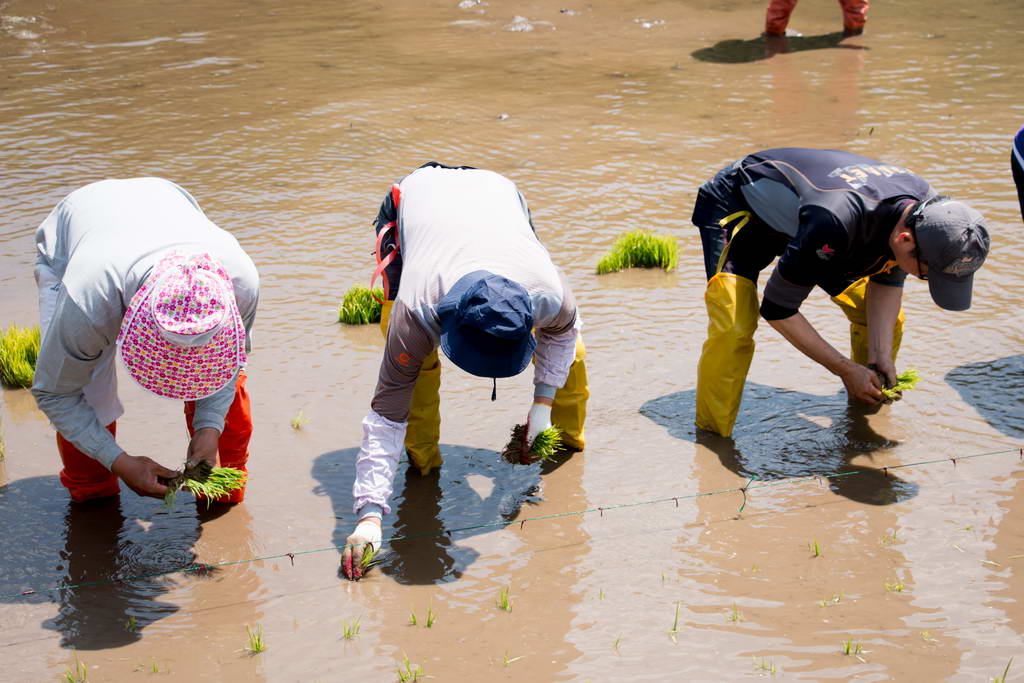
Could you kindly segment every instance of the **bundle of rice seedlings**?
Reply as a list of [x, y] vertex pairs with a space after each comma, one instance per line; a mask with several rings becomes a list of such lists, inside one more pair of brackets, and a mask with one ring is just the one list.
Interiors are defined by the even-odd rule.
[[372, 544], [367, 544], [363, 546], [363, 552], [360, 562], [361, 568], [364, 573], [373, 566], [380, 564], [382, 560], [378, 556], [381, 552], [379, 550], [375, 550]]
[[[562, 430], [554, 425], [540, 432], [535, 438], [528, 452], [529, 456], [542, 461], [551, 460], [561, 446], [561, 438]], [[509, 441], [502, 451], [502, 458], [506, 461], [513, 464], [520, 464], [527, 433], [527, 428], [525, 424], [518, 424], [513, 427]]]
[[40, 330], [38, 326], [32, 327], [20, 327], [16, 325], [11, 325], [0, 336], [0, 382], [6, 388], [28, 388], [32, 385], [35, 366], [40, 346]]
[[678, 262], [676, 239], [668, 235], [656, 235], [650, 231], [636, 230], [622, 234], [608, 253], [599, 260], [596, 269], [597, 274], [605, 274], [632, 267], [651, 268], [661, 268], [668, 272], [675, 269]]
[[373, 297], [374, 292], [378, 298], [383, 299], [383, 290], [379, 288], [370, 289], [360, 285], [354, 285], [345, 295], [339, 307], [339, 322], [346, 324], [364, 324], [380, 322], [382, 305]]
[[920, 378], [915, 368], [907, 368], [904, 372], [899, 374], [896, 379], [896, 383], [891, 387], [881, 389], [882, 394], [888, 399], [893, 400], [898, 399], [903, 391], [909, 390], [914, 388]]
[[187, 489], [197, 496], [205, 496], [208, 507], [213, 501], [244, 487], [247, 477], [246, 472], [235, 468], [225, 467], [212, 467], [205, 461], [200, 461], [193, 466], [187, 466], [181, 474], [174, 478], [165, 482], [168, 490], [164, 498], [165, 507], [171, 507], [175, 505], [177, 492], [182, 489]]

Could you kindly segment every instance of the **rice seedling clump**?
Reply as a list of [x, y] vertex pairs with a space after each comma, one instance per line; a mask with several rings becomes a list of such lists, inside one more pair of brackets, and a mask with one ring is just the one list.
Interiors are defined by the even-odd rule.
[[[529, 449], [529, 457], [543, 461], [552, 459], [561, 446], [561, 437], [562, 431], [558, 427], [552, 426], [540, 432], [535, 438]], [[509, 441], [502, 452], [502, 456], [505, 461], [514, 464], [520, 463], [524, 448], [527, 432], [526, 424], [518, 424], [513, 427]]]
[[914, 388], [920, 378], [916, 368], [909, 368], [897, 376], [896, 383], [892, 387], [880, 389], [886, 398], [895, 400], [900, 396], [903, 391], [909, 390]]
[[360, 285], [354, 285], [345, 295], [339, 307], [339, 322], [352, 325], [373, 323], [380, 322], [382, 306], [372, 295], [376, 294], [379, 299], [383, 300], [383, 290], [379, 288], [370, 289]]
[[0, 382], [6, 388], [28, 388], [32, 385], [35, 366], [40, 346], [40, 330], [38, 326], [32, 327], [20, 327], [16, 325], [10, 325], [0, 336]]
[[667, 272], [676, 268], [678, 260], [676, 239], [668, 235], [657, 235], [648, 231], [638, 230], [622, 234], [608, 253], [599, 260], [596, 269], [597, 274], [605, 274], [632, 267], [649, 268], [661, 268]]
[[200, 461], [195, 467], [186, 467], [182, 474], [166, 483], [168, 490], [164, 498], [165, 507], [171, 507], [175, 505], [177, 492], [182, 489], [187, 489], [197, 496], [205, 497], [208, 507], [214, 500], [224, 497], [233, 492], [244, 487], [247, 477], [247, 473], [239, 469], [227, 467], [210, 467], [206, 461]]

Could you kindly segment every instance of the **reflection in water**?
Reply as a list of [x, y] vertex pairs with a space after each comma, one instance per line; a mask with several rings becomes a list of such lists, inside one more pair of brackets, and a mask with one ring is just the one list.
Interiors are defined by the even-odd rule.
[[945, 379], [960, 395], [965, 402], [974, 407], [983, 418], [994, 428], [1015, 439], [1024, 438], [1024, 353], [993, 360], [964, 364], [948, 372]]
[[[456, 544], [459, 538], [494, 531], [494, 527], [458, 533], [454, 540], [446, 535], [443, 530], [516, 519], [523, 504], [539, 503], [540, 466], [508, 466], [495, 451], [442, 444], [445, 461], [443, 467], [426, 476], [401, 465], [395, 478], [391, 512], [383, 518], [384, 537], [400, 537], [387, 547], [380, 569], [400, 583], [413, 584], [430, 584], [455, 580], [477, 559], [476, 551]], [[315, 460], [312, 473], [319, 484], [314, 491], [318, 495], [329, 495], [337, 520], [332, 539], [334, 546], [343, 546], [355, 523], [351, 495], [355, 458], [359, 449], [350, 448], [321, 455]], [[474, 474], [491, 480], [490, 492], [482, 495], [470, 485], [468, 478]]]
[[177, 612], [178, 606], [155, 601], [166, 590], [167, 580], [158, 578], [136, 581], [126, 584], [105, 582], [116, 578], [177, 567], [189, 563], [190, 557], [183, 555], [177, 543], [140, 543], [139, 534], [146, 536], [136, 520], [125, 520], [118, 497], [81, 503], [68, 503], [65, 521], [66, 541], [60, 556], [66, 571], [62, 583], [74, 585], [95, 582], [100, 583], [81, 589], [58, 592], [60, 608], [57, 616], [45, 623], [45, 627], [61, 632], [61, 646], [82, 650], [95, 650], [121, 646], [140, 639], [144, 626]]
[[[145, 627], [176, 613], [181, 607], [158, 599], [175, 588], [183, 575], [166, 575], [121, 582], [117, 579], [172, 572], [195, 562], [193, 548], [199, 539], [203, 523], [209, 523], [233, 509], [230, 557], [242, 557], [251, 539], [247, 513], [232, 506], [194, 506], [189, 496], [180, 496], [174, 510], [159, 509], [152, 500], [130, 495], [78, 503], [70, 502], [56, 476], [22, 478], [0, 488], [0, 526], [5, 532], [5, 554], [0, 569], [0, 593], [6, 594], [61, 585], [85, 585], [78, 589], [37, 593], [6, 600], [21, 603], [57, 602], [58, 614], [42, 623], [45, 628], [59, 632], [62, 647], [91, 651], [123, 646], [139, 640]], [[216, 572], [184, 574], [187, 581], [200, 580]], [[62, 545], [57, 561], [53, 556]]]
[[840, 43], [846, 38], [842, 31], [814, 36], [762, 36], [749, 40], [735, 39], [723, 40], [710, 47], [702, 48], [692, 52], [691, 56], [699, 61], [721, 63], [744, 63], [766, 59], [778, 54], [818, 49], [838, 48], [857, 50], [865, 50], [870, 49], [864, 46]]
[[[676, 438], [701, 444], [714, 452], [726, 468], [745, 478], [756, 477], [763, 481], [836, 473], [846, 475], [829, 479], [829, 485], [835, 493], [865, 504], [886, 505], [915, 497], [918, 486], [878, 469], [849, 464], [851, 460], [897, 444], [873, 431], [867, 419], [868, 409], [849, 404], [843, 391], [828, 397], [770, 387], [752, 382], [746, 382], [741, 411], [732, 439], [697, 430], [694, 425], [694, 390], [666, 395], [646, 402], [639, 412], [668, 430]], [[820, 421], [827, 421], [829, 426], [821, 426]]]

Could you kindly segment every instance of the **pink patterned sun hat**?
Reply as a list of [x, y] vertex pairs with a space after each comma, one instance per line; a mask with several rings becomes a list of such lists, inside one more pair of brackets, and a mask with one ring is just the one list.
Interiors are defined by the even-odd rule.
[[188, 255], [170, 251], [157, 263], [143, 285], [133, 297], [121, 325], [117, 341], [121, 359], [133, 379], [145, 389], [159, 396], [179, 400], [197, 400], [212, 395], [225, 386], [246, 362], [245, 331], [235, 299], [231, 280], [219, 260], [209, 254]]

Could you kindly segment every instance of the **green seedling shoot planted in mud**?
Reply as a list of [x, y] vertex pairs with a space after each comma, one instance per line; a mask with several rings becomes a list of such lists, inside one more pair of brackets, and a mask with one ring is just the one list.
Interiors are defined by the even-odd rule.
[[263, 652], [267, 649], [267, 645], [264, 636], [262, 625], [257, 625], [255, 629], [246, 625], [247, 637], [247, 642], [244, 650], [251, 655], [254, 655]]
[[920, 637], [921, 637], [923, 641], [933, 643], [938, 641], [934, 637], [930, 631], [926, 630], [920, 633]]
[[730, 611], [729, 616], [729, 621], [735, 623], [744, 621], [743, 615], [741, 611], [737, 607], [735, 603], [734, 603]]
[[503, 666], [507, 668], [512, 663], [519, 660], [523, 657], [522, 655], [514, 657], [510, 657], [508, 651], [505, 651], [503, 658]]
[[428, 628], [432, 628], [432, 627], [436, 621], [436, 614], [432, 608], [432, 600], [428, 605], [428, 607], [425, 625]]
[[310, 422], [310, 418], [306, 417], [301, 409], [300, 409], [292, 419], [290, 423], [292, 428], [295, 430], [300, 430], [304, 428], [304, 426]]
[[674, 643], [677, 643], [676, 635], [679, 631], [679, 626], [680, 604], [678, 601], [675, 606], [675, 615], [673, 624], [670, 630], [668, 630], [668, 634]]
[[896, 377], [896, 382], [892, 387], [880, 389], [882, 393], [887, 399], [894, 400], [899, 398], [903, 391], [914, 389], [920, 378], [916, 368], [908, 368]]
[[150, 672], [156, 674], [161, 672], [161, 671], [154, 656], [151, 660]]
[[403, 665], [397, 669], [398, 678], [401, 683], [406, 683], [418, 681], [426, 676], [420, 665], [413, 666], [405, 653], [403, 653]]
[[863, 650], [861, 643], [852, 639], [847, 639], [843, 645], [843, 655], [855, 655], [860, 654]]
[[349, 622], [343, 622], [342, 627], [342, 635], [345, 640], [352, 640], [358, 636], [360, 631], [360, 626], [361, 616]]
[[598, 598], [600, 600], [604, 600], [605, 598], [605, 593], [603, 589], [599, 589]]
[[886, 581], [884, 584], [885, 590], [888, 592], [903, 592], [905, 588], [905, 584], [895, 578], [891, 581]]
[[755, 657], [754, 662], [754, 668], [755, 672], [768, 674], [770, 676], [774, 676], [778, 670], [773, 660], [767, 658], [763, 658], [758, 661]]
[[63, 677], [64, 683], [87, 683], [88, 679], [88, 671], [86, 666], [77, 656], [77, 652], [74, 652], [74, 661], [71, 667], [65, 670]]
[[512, 611], [513, 601], [510, 596], [510, 586], [505, 586], [500, 590], [499, 595], [496, 601], [496, 606], [503, 611], [510, 612]]
[[616, 654], [620, 654], [619, 649], [622, 639], [622, 634], [619, 634], [613, 642], [613, 649]]
[[207, 506], [211, 505], [213, 501], [228, 495], [234, 491], [244, 487], [247, 475], [244, 471], [235, 468], [223, 467], [212, 467], [205, 461], [200, 461], [194, 465], [186, 465], [182, 473], [176, 477], [166, 482], [167, 490], [164, 499], [165, 506], [169, 508], [175, 505], [177, 492], [181, 489], [187, 489], [197, 496], [202, 496], [206, 498]]
[[812, 552], [812, 556], [815, 558], [822, 556], [822, 547], [817, 540], [814, 540], [810, 543], [808, 543], [808, 549]]
[[1011, 657], [1008, 662], [1001, 676], [997, 676], [997, 677], [993, 679], [993, 683], [1006, 683], [1007, 679], [1008, 673], [1011, 667], [1013, 661], [1013, 657]]
[[897, 541], [897, 532], [898, 531], [894, 530], [879, 540], [882, 545], [894, 545]]
[[28, 388], [32, 385], [35, 366], [40, 346], [40, 330], [38, 326], [28, 328], [12, 325], [0, 334], [0, 384], [7, 388]]
[[418, 624], [418, 619], [414, 611], [410, 611], [410, 614], [409, 625], [413, 626], [417, 626]]
[[130, 615], [127, 620], [125, 624], [125, 630], [130, 633], [134, 633], [138, 631], [138, 625], [136, 617], [134, 615]]
[[845, 595], [841, 592], [833, 595], [832, 597], [823, 599], [818, 602], [819, 606], [826, 607], [832, 605], [839, 604], [844, 596]]
[[383, 299], [383, 290], [379, 288], [370, 289], [360, 285], [355, 285], [348, 290], [339, 306], [339, 322], [346, 324], [356, 325], [380, 322], [381, 318], [382, 306], [374, 297], [373, 292], [378, 298]]
[[673, 237], [666, 235], [658, 235], [642, 229], [623, 233], [609, 251], [599, 261], [596, 268], [597, 274], [605, 274], [632, 267], [649, 268], [661, 268], [667, 272], [676, 268], [678, 262], [677, 245]]
[[[551, 460], [556, 452], [560, 449], [562, 431], [555, 425], [540, 432], [535, 438], [533, 443], [530, 447], [528, 454], [530, 458], [544, 461]], [[509, 441], [502, 452], [503, 460], [513, 464], [520, 464], [523, 453], [527, 430], [526, 425], [520, 424], [513, 427]]]

